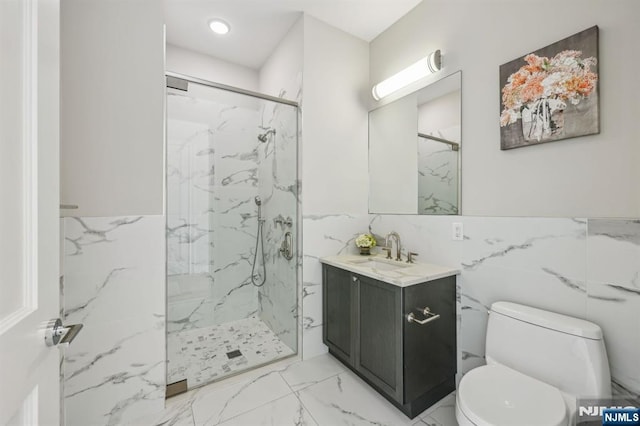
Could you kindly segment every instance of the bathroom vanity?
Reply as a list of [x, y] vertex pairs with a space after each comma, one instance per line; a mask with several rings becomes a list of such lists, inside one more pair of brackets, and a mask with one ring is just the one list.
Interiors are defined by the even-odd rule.
[[412, 264], [384, 259], [380, 256], [369, 257], [357, 256], [332, 256], [320, 259], [323, 265], [323, 342], [329, 347], [329, 352], [362, 378], [409, 417], [413, 418], [455, 389], [456, 359], [456, 280], [457, 269], [421, 263]]

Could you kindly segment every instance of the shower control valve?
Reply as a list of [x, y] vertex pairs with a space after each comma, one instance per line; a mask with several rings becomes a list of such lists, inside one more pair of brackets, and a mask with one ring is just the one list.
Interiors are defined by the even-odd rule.
[[275, 219], [274, 217], [274, 223], [277, 225], [281, 225], [282, 227], [286, 226], [288, 227], [292, 227], [293, 223], [293, 221], [291, 217], [286, 217], [285, 219], [282, 215], [278, 215]]

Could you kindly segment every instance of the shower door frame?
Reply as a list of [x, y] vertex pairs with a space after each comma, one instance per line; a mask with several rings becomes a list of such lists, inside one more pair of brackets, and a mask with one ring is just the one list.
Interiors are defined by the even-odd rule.
[[[302, 221], [300, 185], [300, 166], [301, 160], [300, 145], [301, 141], [300, 126], [300, 107], [298, 102], [285, 99], [224, 84], [210, 81], [187, 75], [170, 71], [165, 71], [164, 121], [164, 152], [163, 171], [164, 175], [163, 184], [163, 204], [165, 220], [165, 233], [168, 225], [168, 195], [167, 191], [168, 185], [167, 179], [168, 145], [168, 98], [166, 90], [170, 87], [166, 84], [169, 77], [200, 85], [290, 106], [295, 107], [296, 123], [295, 133], [296, 137], [296, 162], [295, 166], [296, 174], [296, 202], [295, 247], [296, 253], [294, 257], [295, 267], [296, 314], [294, 315], [296, 335], [296, 344], [295, 353], [244, 369], [200, 385], [195, 386], [189, 389], [185, 388], [184, 392], [255, 370], [272, 364], [290, 359], [302, 359], [302, 339], [303, 329], [301, 320], [302, 302]], [[165, 380], [168, 376], [168, 323], [169, 319], [168, 312], [168, 241], [165, 234], [165, 360]], [[165, 395], [165, 398], [176, 395], [182, 392]]]

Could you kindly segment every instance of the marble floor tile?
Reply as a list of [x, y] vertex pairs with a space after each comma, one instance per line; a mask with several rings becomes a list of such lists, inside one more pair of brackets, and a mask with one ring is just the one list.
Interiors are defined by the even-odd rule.
[[293, 391], [299, 391], [344, 371], [345, 367], [331, 355], [324, 354], [300, 363], [293, 364], [286, 369], [281, 374]]
[[[413, 426], [444, 426], [439, 423], [434, 419], [428, 416], [425, 416], [425, 417], [417, 419]], [[457, 423], [455, 424], [451, 424], [453, 425], [457, 425]]]
[[124, 423], [125, 425], [130, 426], [194, 426], [195, 424], [193, 417], [192, 404], [199, 389], [184, 394], [173, 397], [165, 401], [165, 409], [159, 413], [142, 417], [130, 422]]
[[238, 383], [234, 385], [209, 392], [205, 387], [198, 393], [192, 406], [195, 424], [207, 426], [216, 425], [225, 421], [287, 395], [291, 394], [291, 389], [276, 370], [245, 383]]
[[284, 360], [195, 389], [167, 400], [165, 411], [126, 424], [134, 426], [203, 426], [207, 425], [242, 426], [266, 425], [281, 426], [293, 425], [324, 426], [348, 425], [405, 426], [458, 426], [455, 417], [455, 392], [449, 395], [414, 419], [410, 419], [349, 370], [329, 355], [324, 355], [310, 360], [300, 361]]
[[[186, 379], [190, 389], [241, 371], [288, 356], [294, 353], [287, 345], [283, 343], [263, 321], [256, 316], [223, 324], [168, 334], [168, 376], [167, 383], [172, 383]], [[242, 354], [230, 359], [227, 354], [237, 350]]]
[[344, 372], [297, 392], [297, 395], [319, 425], [345, 425], [408, 426], [413, 425], [417, 419], [410, 419], [379, 394], [360, 379], [348, 370]]
[[455, 415], [456, 394], [453, 392], [437, 403], [423, 412], [420, 417], [425, 423], [430, 425], [433, 421], [437, 426], [457, 426], [458, 424]]
[[233, 418], [220, 424], [226, 426], [316, 426], [317, 424], [298, 398], [295, 395], [291, 394]]

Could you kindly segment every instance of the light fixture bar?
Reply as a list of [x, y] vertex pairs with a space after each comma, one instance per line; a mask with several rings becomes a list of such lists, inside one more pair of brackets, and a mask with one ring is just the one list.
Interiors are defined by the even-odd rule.
[[439, 49], [401, 71], [373, 86], [372, 90], [372, 94], [375, 100], [379, 100], [420, 79], [438, 71], [441, 69], [441, 53]]

